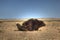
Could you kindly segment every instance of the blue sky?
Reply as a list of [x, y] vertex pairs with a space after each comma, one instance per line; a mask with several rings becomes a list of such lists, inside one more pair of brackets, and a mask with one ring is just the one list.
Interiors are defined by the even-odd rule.
[[60, 0], [0, 0], [0, 18], [60, 18]]

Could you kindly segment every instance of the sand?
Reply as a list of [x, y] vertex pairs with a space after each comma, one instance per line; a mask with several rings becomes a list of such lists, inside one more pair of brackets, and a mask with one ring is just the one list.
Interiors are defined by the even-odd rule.
[[37, 31], [18, 31], [17, 26], [16, 28], [16, 23], [20, 23], [21, 24], [25, 21], [27, 21], [25, 19], [21, 20], [20, 19], [18, 20], [14, 20], [16, 19], [12, 20], [8, 19], [10, 20], [5, 19], [7, 20], [2, 19], [4, 20], [0, 20], [0, 40], [60, 40], [60, 19], [40, 19], [38, 20], [43, 20], [46, 25], [46, 26], [39, 28], [39, 30]]

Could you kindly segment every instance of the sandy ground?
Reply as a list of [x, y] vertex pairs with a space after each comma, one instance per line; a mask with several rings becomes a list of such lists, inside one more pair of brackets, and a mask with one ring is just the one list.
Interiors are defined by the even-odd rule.
[[22, 24], [23, 22], [22, 21], [18, 22], [19, 21], [15, 22], [17, 21], [0, 21], [0, 40], [60, 40], [60, 21], [44, 21], [46, 25], [46, 26], [39, 28], [39, 30], [37, 31], [18, 31], [17, 26], [16, 28], [16, 23], [18, 23]]

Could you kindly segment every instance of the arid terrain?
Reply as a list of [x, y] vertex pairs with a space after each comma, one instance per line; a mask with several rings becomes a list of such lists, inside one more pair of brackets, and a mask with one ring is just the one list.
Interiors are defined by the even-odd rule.
[[40, 28], [39, 29], [38, 31], [18, 31], [17, 26], [16, 28], [16, 23], [20, 23], [22, 25], [23, 22], [27, 20], [28, 19], [0, 19], [0, 40], [60, 40], [60, 19], [59, 18], [55, 19], [56, 18], [49, 18], [51, 19], [47, 18], [43, 18], [39, 19], [38, 17], [38, 20], [41, 20], [47, 25]]

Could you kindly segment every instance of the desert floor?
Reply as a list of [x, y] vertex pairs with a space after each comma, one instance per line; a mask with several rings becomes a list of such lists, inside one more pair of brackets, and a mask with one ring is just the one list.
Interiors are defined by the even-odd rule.
[[16, 28], [16, 23], [18, 23], [22, 24], [24, 22], [22, 21], [6, 21], [2, 20], [4, 21], [0, 21], [0, 40], [60, 40], [60, 21], [59, 20], [55, 21], [57, 20], [51, 20], [45, 21], [43, 22], [47, 25], [38, 29], [40, 30], [36, 31], [18, 31], [17, 26]]

